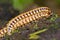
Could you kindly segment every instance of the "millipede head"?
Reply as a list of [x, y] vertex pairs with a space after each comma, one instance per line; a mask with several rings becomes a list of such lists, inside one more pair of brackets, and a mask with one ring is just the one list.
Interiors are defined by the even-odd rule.
[[52, 10], [51, 12], [50, 8], [46, 7], [42, 7], [40, 8], [41, 12], [41, 16], [48, 18], [48, 17], [52, 15]]

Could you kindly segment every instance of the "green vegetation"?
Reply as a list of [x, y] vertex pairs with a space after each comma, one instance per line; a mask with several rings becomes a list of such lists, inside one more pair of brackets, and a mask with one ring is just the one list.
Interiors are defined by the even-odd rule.
[[40, 30], [36, 32], [29, 34], [30, 38], [29, 36], [29, 39], [38, 39], [39, 37], [40, 36], [36, 35], [44, 32], [48, 30], [49, 29], [44, 29]]
[[21, 10], [20, 11], [25, 9], [26, 8], [31, 4], [33, 3], [33, 0], [12, 0], [13, 7], [17, 10]]
[[52, 22], [55, 21], [58, 17], [58, 16], [55, 12], [55, 15], [54, 13], [50, 19], [48, 19]]
[[[40, 34], [50, 29], [51, 28], [56, 29], [57, 29], [59, 24], [57, 23], [55, 23], [55, 21], [58, 17], [58, 15], [57, 14], [53, 14], [51, 18], [47, 19], [48, 20], [51, 22], [54, 22], [54, 24], [51, 24], [49, 27], [49, 28], [43, 29], [30, 34], [28, 35], [30, 36], [29, 39], [37, 39], [41, 37], [37, 34]], [[38, 29], [38, 27], [36, 23], [34, 26], [34, 29]], [[55, 40], [55, 39], [54, 38], [54, 40]]]

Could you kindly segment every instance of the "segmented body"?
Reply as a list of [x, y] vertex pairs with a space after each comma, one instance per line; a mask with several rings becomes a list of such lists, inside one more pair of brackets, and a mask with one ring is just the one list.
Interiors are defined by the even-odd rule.
[[34, 9], [25, 13], [23, 13], [17, 16], [10, 21], [9, 22], [7, 25], [8, 26], [0, 30], [0, 37], [3, 37], [5, 34], [6, 33], [9, 35], [11, 35], [11, 32], [20, 27], [32, 21], [39, 19], [43, 17], [47, 17], [46, 18], [50, 16], [52, 14], [50, 9], [47, 7], [41, 7]]

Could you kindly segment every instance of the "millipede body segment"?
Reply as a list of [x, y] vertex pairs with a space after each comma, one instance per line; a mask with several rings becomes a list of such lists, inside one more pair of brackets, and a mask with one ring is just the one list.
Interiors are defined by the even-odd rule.
[[45, 17], [48, 18], [51, 14], [52, 16], [51, 10], [47, 7], [41, 7], [34, 9], [25, 13], [23, 13], [17, 16], [11, 20], [9, 22], [6, 26], [6, 27], [0, 30], [0, 37], [3, 37], [5, 34], [6, 33], [9, 35], [11, 35], [11, 31], [12, 32], [16, 29], [24, 25], [30, 23], [28, 22], [34, 21], [41, 18]]

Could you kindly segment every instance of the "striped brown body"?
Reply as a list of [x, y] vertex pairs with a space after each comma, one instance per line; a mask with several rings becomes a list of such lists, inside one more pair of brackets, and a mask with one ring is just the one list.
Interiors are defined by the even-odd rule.
[[0, 37], [3, 37], [5, 34], [6, 33], [9, 35], [11, 35], [11, 32], [20, 27], [32, 21], [34, 21], [41, 18], [46, 17], [47, 18], [52, 14], [50, 9], [47, 7], [41, 7], [34, 9], [25, 13], [23, 13], [17, 16], [10, 21], [9, 22], [7, 25], [8, 26], [2, 29], [3, 31], [0, 30]]

